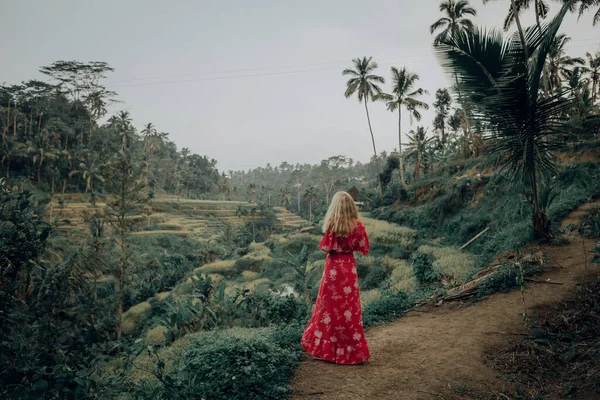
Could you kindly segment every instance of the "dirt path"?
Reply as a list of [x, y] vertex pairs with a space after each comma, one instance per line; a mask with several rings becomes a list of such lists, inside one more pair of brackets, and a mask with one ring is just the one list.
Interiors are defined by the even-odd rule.
[[[485, 300], [470, 306], [461, 307], [457, 304], [450, 304], [428, 312], [411, 312], [396, 322], [366, 331], [372, 357], [370, 362], [363, 366], [339, 366], [310, 359], [303, 362], [297, 373], [293, 384], [295, 393], [294, 399], [449, 399], [460, 398], [455, 390], [466, 387], [492, 394], [490, 387], [497, 391], [507, 386], [507, 382], [496, 377], [497, 373], [487, 366], [484, 359], [484, 349], [505, 345], [519, 333], [526, 332], [522, 318], [523, 306], [520, 291], [514, 291], [506, 294], [496, 294]], [[529, 313], [542, 306], [562, 301], [574, 292], [583, 275], [584, 267], [584, 254], [580, 238], [573, 238], [569, 245], [560, 247], [546, 246], [539, 247], [559, 267], [549, 268], [538, 278], [564, 284], [558, 285], [531, 283], [527, 286], [525, 297]], [[578, 217], [586, 205], [568, 216], [563, 224], [578, 223]], [[597, 274], [600, 268], [592, 263], [588, 272]], [[594, 245], [593, 241], [584, 242], [588, 250]]]

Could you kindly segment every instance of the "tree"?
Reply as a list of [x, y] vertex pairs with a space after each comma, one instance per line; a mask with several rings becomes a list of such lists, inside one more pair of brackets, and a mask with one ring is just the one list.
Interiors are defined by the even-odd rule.
[[105, 180], [101, 172], [103, 165], [100, 160], [98, 153], [88, 150], [83, 150], [81, 161], [79, 164], [79, 169], [69, 172], [69, 178], [80, 174], [86, 183], [85, 193], [93, 191], [93, 184], [95, 180], [102, 182], [106, 181]]
[[309, 223], [312, 223], [312, 203], [313, 201], [316, 197], [316, 190], [312, 185], [305, 190], [303, 197], [308, 202], [309, 206]]
[[596, 26], [599, 22], [600, 24], [600, 0], [581, 0], [580, 2], [579, 13], [579, 18], [586, 12], [593, 7], [598, 7], [598, 8], [594, 15], [593, 20], [593, 26]]
[[0, 145], [0, 148], [2, 156], [1, 163], [6, 166], [6, 179], [9, 180], [10, 178], [10, 170], [11, 162], [15, 160], [19, 157], [25, 155], [25, 146], [20, 142], [17, 139], [6, 136]]
[[290, 206], [291, 202], [291, 198], [292, 194], [291, 193], [287, 187], [284, 187], [280, 189], [281, 206], [284, 208], [283, 213], [284, 219], [283, 223], [285, 228], [287, 213], [287, 208]]
[[[509, 8], [508, 12], [503, 25], [505, 31], [508, 31], [513, 23], [521, 12], [530, 8], [531, 5], [534, 5], [534, 9], [537, 27], [541, 30], [541, 23], [540, 19], [545, 19], [548, 14], [549, 8], [546, 2], [542, 0], [515, 0], [515, 8], [512, 4]], [[484, 0], [484, 4], [485, 2], [491, 0]]]
[[[519, 10], [517, 1], [521, 0], [511, 0], [511, 10], [515, 21], [517, 25], [517, 28], [521, 43], [522, 48], [525, 58], [529, 58], [529, 51], [525, 43], [526, 43], [524, 31], [522, 27], [519, 14]], [[485, 4], [490, 1], [496, 1], [494, 0], [483, 0], [484, 5]], [[538, 24], [538, 27], [541, 32], [541, 28]]]
[[583, 73], [587, 76], [592, 85], [591, 91], [593, 104], [596, 104], [597, 95], [600, 90], [600, 51], [593, 55], [586, 51], [587, 64], [582, 69]]
[[27, 142], [27, 152], [32, 155], [32, 162], [34, 166], [37, 166], [37, 180], [38, 184], [41, 183], [41, 177], [42, 167], [47, 164], [58, 158], [59, 154], [55, 146], [55, 142], [51, 136], [46, 130], [40, 134], [36, 135], [33, 140]]
[[415, 159], [414, 181], [415, 181], [419, 178], [421, 170], [426, 171], [426, 167], [429, 162], [428, 158], [429, 148], [434, 138], [427, 138], [427, 132], [425, 128], [421, 126], [417, 126], [416, 130], [411, 130], [407, 136], [408, 138], [408, 142], [407, 146], [408, 152], [407, 157]]
[[487, 32], [480, 30], [453, 37], [441, 43], [439, 49], [446, 62], [444, 67], [456, 66], [463, 86], [467, 88], [478, 119], [487, 130], [488, 135], [496, 135], [497, 141], [493, 143], [492, 150], [507, 155], [501, 161], [503, 167], [528, 188], [527, 198], [531, 207], [533, 230], [536, 238], [551, 238], [550, 225], [544, 205], [540, 198], [541, 183], [555, 171], [551, 152], [556, 148], [556, 143], [546, 140], [548, 136], [559, 134], [563, 128], [562, 115], [570, 107], [563, 91], [543, 100], [540, 95], [541, 80], [545, 62], [565, 15], [574, 0], [565, 4], [552, 21], [544, 29], [531, 28], [505, 40], [495, 31]]
[[436, 99], [433, 105], [436, 111], [436, 115], [433, 124], [434, 124], [434, 128], [440, 135], [440, 142], [443, 146], [447, 143], [447, 139], [446, 122], [448, 118], [452, 99], [448, 90], [444, 88], [436, 90]]
[[445, 13], [446, 16], [439, 19], [429, 27], [431, 34], [441, 29], [443, 30], [438, 34], [434, 40], [434, 45], [451, 36], [457, 33], [465, 31], [472, 31], [474, 27], [473, 22], [468, 18], [465, 17], [469, 15], [476, 16], [476, 10], [469, 5], [468, 1], [464, 0], [445, 0], [439, 6], [440, 12]]
[[398, 133], [399, 145], [398, 152], [401, 181], [405, 189], [409, 189], [405, 181], [403, 165], [402, 140], [402, 107], [406, 108], [409, 113], [411, 124], [413, 118], [420, 122], [421, 116], [419, 109], [429, 110], [428, 104], [414, 98], [429, 93], [422, 88], [414, 89], [414, 85], [419, 79], [419, 74], [408, 72], [405, 67], [399, 70], [395, 67], [391, 67], [392, 79], [393, 84], [392, 89], [392, 94], [379, 93], [375, 98], [386, 102], [387, 108], [390, 112], [398, 111]]
[[374, 96], [379, 95], [382, 91], [378, 84], [385, 84], [384, 78], [371, 73], [377, 68], [377, 63], [370, 58], [364, 57], [362, 59], [358, 58], [353, 59], [354, 69], [344, 69], [343, 75], [351, 76], [347, 83], [347, 87], [345, 93], [345, 97], [349, 98], [356, 93], [359, 102], [364, 102], [369, 128], [371, 136], [378, 177], [378, 182], [380, 193], [383, 194], [381, 183], [379, 162], [377, 158], [377, 154], [375, 142], [368, 109], [368, 99], [373, 100]]
[[252, 183], [248, 185], [248, 189], [251, 195], [252, 203], [256, 203], [256, 194], [257, 194], [259, 189], [257, 185], [253, 183]]
[[572, 58], [566, 55], [564, 47], [570, 40], [570, 38], [564, 34], [558, 34], [552, 44], [548, 54], [542, 77], [542, 83], [546, 96], [550, 96], [555, 93], [556, 88], [560, 91], [562, 80], [567, 79], [570, 68], [576, 65], [583, 65], [585, 61], [581, 58]]
[[[464, 0], [454, 1], [456, 0], [448, 0], [440, 4], [440, 12], [445, 13], [447, 17], [443, 17], [430, 26], [430, 30], [431, 34], [442, 28], [442, 32], [437, 35], [434, 40], [434, 46], [436, 46], [441, 42], [453, 36], [460, 35], [465, 32], [472, 32], [474, 28], [472, 21], [465, 17], [469, 15], [476, 16], [476, 10], [469, 6], [468, 1]], [[468, 124], [467, 107], [462, 98], [457, 76], [455, 71], [456, 90], [458, 94], [458, 100], [462, 105], [465, 115], [465, 120]]]
[[117, 303], [117, 314], [118, 322], [116, 336], [120, 340], [122, 329], [122, 321], [124, 294], [130, 280], [131, 256], [130, 235], [136, 224], [142, 211], [141, 206], [148, 202], [148, 198], [142, 191], [145, 185], [140, 166], [134, 163], [131, 154], [126, 151], [121, 151], [116, 158], [107, 167], [107, 178], [106, 187], [112, 198], [106, 202], [105, 212], [107, 221], [114, 229], [114, 241], [118, 249], [119, 257], [117, 277], [119, 292]]

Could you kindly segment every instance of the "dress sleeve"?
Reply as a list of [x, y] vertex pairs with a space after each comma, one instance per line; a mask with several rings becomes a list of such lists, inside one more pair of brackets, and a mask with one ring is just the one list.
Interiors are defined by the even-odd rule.
[[355, 233], [357, 239], [356, 244], [354, 251], [358, 252], [365, 256], [369, 253], [370, 245], [369, 240], [364, 225], [360, 223]]
[[335, 234], [328, 232], [326, 232], [323, 237], [319, 245], [319, 249], [329, 252], [330, 251], [334, 251], [339, 250], [339, 247], [337, 242], [337, 238]]

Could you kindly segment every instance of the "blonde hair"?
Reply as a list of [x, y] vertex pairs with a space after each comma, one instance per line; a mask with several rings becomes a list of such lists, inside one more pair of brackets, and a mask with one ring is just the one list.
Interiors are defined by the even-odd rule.
[[334, 195], [328, 210], [325, 216], [323, 224], [323, 229], [325, 232], [334, 233], [339, 237], [346, 237], [352, 235], [357, 223], [360, 219], [356, 205], [352, 197], [346, 192], [340, 191]]

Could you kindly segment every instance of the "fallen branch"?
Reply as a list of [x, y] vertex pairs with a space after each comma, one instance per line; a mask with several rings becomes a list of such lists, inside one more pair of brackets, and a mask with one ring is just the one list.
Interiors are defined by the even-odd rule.
[[461, 247], [460, 250], [462, 250], [464, 249], [480, 237], [490, 229], [488, 226], [486, 229], [485, 229], [470, 240]]
[[549, 284], [554, 285], [563, 285], [563, 283], [557, 282], [545, 281], [532, 278], [527, 278], [527, 277], [523, 279], [526, 281], [537, 283]]

